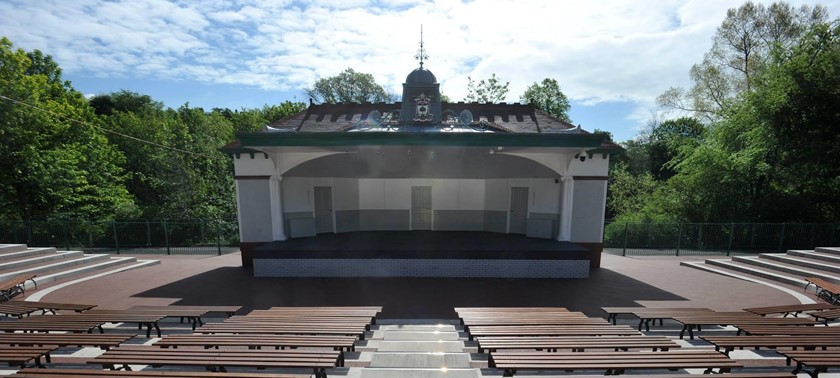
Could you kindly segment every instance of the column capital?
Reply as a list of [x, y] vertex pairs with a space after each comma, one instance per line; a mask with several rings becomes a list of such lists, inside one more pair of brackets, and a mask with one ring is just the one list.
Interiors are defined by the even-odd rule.
[[279, 175], [274, 175], [270, 176], [270, 179], [274, 180], [281, 181], [283, 180], [283, 176]]
[[572, 175], [565, 175], [560, 178], [561, 181], [564, 182], [574, 181], [574, 179]]

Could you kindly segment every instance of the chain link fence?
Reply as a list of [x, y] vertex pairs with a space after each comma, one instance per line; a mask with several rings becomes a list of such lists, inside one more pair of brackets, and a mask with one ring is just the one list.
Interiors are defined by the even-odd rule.
[[610, 253], [624, 255], [714, 255], [753, 254], [771, 252], [783, 252], [790, 249], [813, 249], [817, 247], [833, 246], [840, 241], [840, 231], [837, 224], [819, 223], [694, 223], [668, 224], [646, 223], [642, 224], [624, 223], [607, 223], [605, 227], [604, 240], [605, 250]]
[[31, 247], [53, 247], [69, 250], [82, 250], [86, 252], [142, 254], [223, 254], [239, 251], [239, 236], [238, 223], [234, 221], [214, 220], [210, 221], [200, 220], [177, 221], [173, 220], [148, 220], [146, 221], [106, 221], [102, 222], [80, 221], [41, 221], [7, 222], [0, 223], [0, 243], [9, 244], [26, 244]]

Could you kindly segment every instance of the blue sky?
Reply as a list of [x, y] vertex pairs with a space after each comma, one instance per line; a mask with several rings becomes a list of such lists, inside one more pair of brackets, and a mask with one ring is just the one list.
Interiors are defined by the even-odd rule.
[[[464, 99], [468, 78], [483, 79], [494, 73], [502, 80], [511, 82], [507, 102], [517, 101], [528, 85], [554, 77], [572, 102], [571, 119], [587, 130], [599, 129], [609, 131], [620, 141], [634, 137], [656, 112], [655, 97], [672, 86], [689, 86], [688, 72], [692, 64], [700, 62], [728, 8], [738, 7], [742, 1], [660, 0], [640, 3], [636, 0], [571, 1], [497, 0], [378, 1], [370, 0], [172, 0], [107, 1], [103, 0], [0, 0], [0, 34], [25, 50], [38, 49], [54, 57], [76, 89], [89, 95], [125, 90], [147, 94], [171, 107], [184, 105], [238, 109], [255, 107], [290, 100], [307, 101], [302, 89], [322, 77], [334, 75], [349, 67], [371, 74], [386, 88], [398, 94], [405, 76], [418, 65], [413, 57], [418, 47], [420, 27], [422, 23], [429, 58], [426, 65], [437, 77], [443, 92], [455, 100]], [[840, 0], [823, 1], [833, 18], [840, 14]], [[791, 4], [816, 4], [799, 0]]]

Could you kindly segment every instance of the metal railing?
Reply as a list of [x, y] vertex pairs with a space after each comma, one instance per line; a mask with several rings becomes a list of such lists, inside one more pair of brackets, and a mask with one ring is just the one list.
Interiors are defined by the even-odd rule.
[[625, 255], [694, 255], [748, 253], [783, 252], [789, 249], [813, 249], [817, 247], [833, 246], [840, 241], [840, 225], [825, 223], [692, 223], [670, 224], [646, 223], [641, 224], [627, 223], [606, 223], [603, 243], [606, 250], [611, 253]]
[[239, 234], [237, 221], [199, 220], [176, 221], [172, 220], [147, 220], [145, 221], [39, 221], [5, 222], [0, 223], [0, 243], [9, 244], [26, 244], [31, 247], [55, 247], [59, 249], [93, 251], [105, 253], [158, 254], [220, 254], [239, 251]]

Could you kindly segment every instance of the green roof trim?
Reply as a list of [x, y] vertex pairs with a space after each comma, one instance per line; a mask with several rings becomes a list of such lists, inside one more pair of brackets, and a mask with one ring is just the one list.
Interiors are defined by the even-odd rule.
[[557, 133], [523, 134], [497, 133], [452, 133], [438, 132], [434, 133], [412, 132], [347, 132], [325, 133], [304, 133], [282, 132], [270, 133], [260, 132], [258, 133], [241, 133], [237, 134], [242, 147], [341, 146], [386, 145], [445, 146], [500, 146], [523, 147], [600, 147], [608, 137], [604, 134], [565, 134]]

